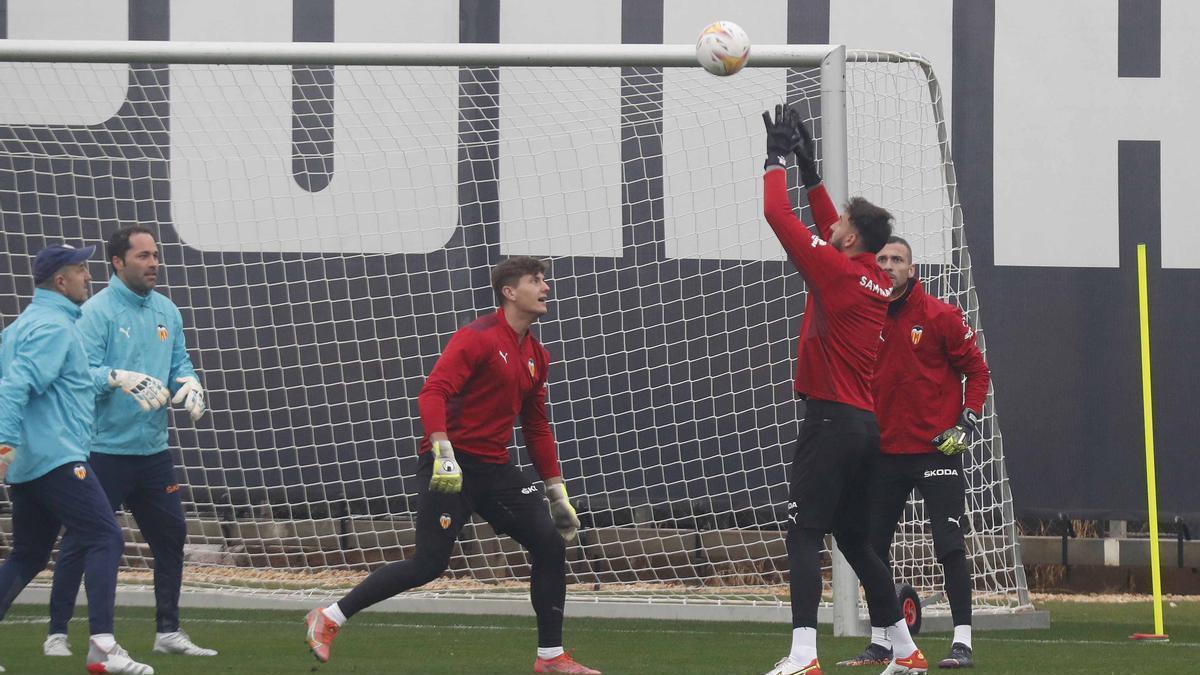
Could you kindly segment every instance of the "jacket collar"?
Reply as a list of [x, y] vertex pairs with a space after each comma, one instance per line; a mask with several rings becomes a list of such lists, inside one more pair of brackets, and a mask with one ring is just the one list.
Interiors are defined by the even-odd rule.
[[[504, 312], [503, 307], [499, 307], [495, 314], [497, 322], [501, 327], [501, 330], [519, 347], [524, 347], [524, 339], [520, 338], [508, 322]], [[533, 337], [533, 327], [532, 324], [526, 334], [526, 338]]]
[[81, 310], [79, 306], [62, 294], [42, 288], [35, 288], [32, 303], [36, 305], [51, 307], [66, 313], [73, 319], [78, 319], [81, 315]]
[[117, 297], [130, 306], [137, 308], [145, 307], [150, 301], [151, 296], [156, 292], [152, 289], [144, 296], [137, 293], [130, 289], [121, 279], [118, 275], [114, 273], [109, 280], [108, 286]]
[[922, 286], [918, 277], [914, 276], [909, 282], [905, 290], [901, 296], [890, 303], [888, 309], [888, 313], [893, 316], [902, 312], [908, 307], [920, 301], [926, 294]]

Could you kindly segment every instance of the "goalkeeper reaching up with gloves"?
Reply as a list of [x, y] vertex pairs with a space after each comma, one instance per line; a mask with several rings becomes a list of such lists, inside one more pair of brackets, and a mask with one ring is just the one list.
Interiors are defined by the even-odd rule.
[[[421, 389], [417, 402], [425, 432], [419, 451], [417, 483], [421, 490], [416, 515], [416, 551], [413, 557], [378, 569], [336, 603], [306, 615], [308, 649], [321, 663], [329, 661], [331, 644], [341, 625], [361, 610], [407, 590], [417, 588], [438, 578], [448, 565], [457, 535], [474, 512], [527, 548], [532, 559], [531, 597], [538, 625], [538, 649], [533, 671], [600, 675], [575, 661], [562, 648], [567, 541], [573, 540], [580, 524], [568, 499], [545, 406], [549, 354], [529, 329], [546, 312], [549, 289], [544, 277], [545, 264], [531, 257], [512, 257], [494, 268], [490, 277], [500, 308], [456, 331]], [[507, 448], [518, 416], [533, 464], [545, 484], [549, 505], [510, 459]]]
[[[870, 385], [893, 284], [874, 260], [891, 234], [891, 214], [861, 198], [854, 198], [839, 215], [817, 172], [815, 145], [797, 110], [777, 105], [774, 118], [764, 112], [767, 158], [764, 167], [764, 215], [796, 268], [804, 278], [809, 293], [799, 333], [794, 391], [807, 402], [791, 468], [786, 543], [789, 562], [793, 636], [791, 651], [766, 675], [821, 675], [816, 646], [817, 613], [822, 587], [819, 557], [826, 533], [831, 531], [845, 557], [863, 583], [872, 625], [892, 633], [894, 654], [882, 675], [914, 675], [927, 672], [927, 661], [912, 640], [901, 614], [889, 571], [868, 544], [868, 491], [870, 474], [879, 451], [879, 432]], [[818, 232], [811, 232], [793, 213], [787, 190], [787, 162], [794, 153]]]

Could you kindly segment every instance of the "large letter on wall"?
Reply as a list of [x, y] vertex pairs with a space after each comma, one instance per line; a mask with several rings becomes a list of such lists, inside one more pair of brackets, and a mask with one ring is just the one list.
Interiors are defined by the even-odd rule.
[[[335, 68], [334, 73], [332, 178], [310, 193], [293, 174], [293, 71], [287, 66], [172, 67], [171, 96], [171, 175], [173, 214], [179, 234], [188, 244], [208, 250], [420, 253], [438, 249], [450, 238], [457, 224], [457, 71], [453, 68]], [[172, 38], [178, 40], [240, 40], [284, 42], [293, 40], [292, 0], [212, 0], [203, 3], [177, 2], [172, 5]], [[336, 3], [336, 41], [457, 41], [457, 16], [445, 3], [407, 1]]]
[[1118, 140], [1156, 140], [1162, 143], [1162, 262], [1164, 267], [1200, 267], [1200, 231], [1194, 226], [1194, 160], [1200, 148], [1194, 112], [1200, 105], [1200, 88], [1194, 75], [1200, 60], [1193, 38], [1200, 29], [1200, 4], [1183, 0], [1162, 0], [1161, 78], [1118, 77], [1118, 0], [1078, 3], [1065, 0], [1008, 0], [996, 3], [994, 163], [995, 263], [1001, 265], [1115, 267], [1119, 265], [1117, 200], [1118, 182], [1125, 179], [1118, 164]]
[[[119, 64], [11, 63], [0, 70], [0, 125], [98, 125], [112, 117], [124, 103], [129, 85], [129, 65]], [[7, 0], [7, 39], [102, 40], [128, 40], [128, 13], [126, 0]]]

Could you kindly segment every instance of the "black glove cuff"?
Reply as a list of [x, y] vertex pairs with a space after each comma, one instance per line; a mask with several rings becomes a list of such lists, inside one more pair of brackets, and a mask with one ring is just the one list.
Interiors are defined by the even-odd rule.
[[764, 163], [764, 171], [765, 171], [773, 167], [787, 168], [787, 159], [786, 155], [779, 155], [769, 154]]

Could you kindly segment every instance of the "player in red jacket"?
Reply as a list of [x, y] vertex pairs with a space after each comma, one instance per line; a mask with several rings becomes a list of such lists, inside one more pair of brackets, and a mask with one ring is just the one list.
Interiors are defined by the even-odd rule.
[[[796, 445], [790, 481], [786, 543], [789, 560], [793, 636], [790, 654], [779, 661], [767, 675], [821, 675], [816, 646], [817, 613], [822, 587], [819, 558], [826, 533], [832, 531], [840, 549], [864, 585], [872, 624], [893, 634], [896, 658], [890, 659], [884, 675], [926, 673], [927, 661], [912, 640], [899, 608], [890, 572], [868, 543], [869, 524], [868, 493], [870, 472], [879, 451], [879, 433], [870, 384], [893, 283], [874, 261], [891, 233], [891, 214], [863, 199], [854, 198], [840, 217], [817, 173], [814, 144], [797, 111], [778, 105], [774, 121], [765, 113], [768, 157], [764, 169], [764, 209], [766, 218], [798, 271], [805, 279], [808, 297], [798, 341], [794, 391], [808, 402]], [[794, 152], [818, 231], [815, 235], [794, 215], [787, 192], [786, 158]]]
[[[527, 549], [531, 558], [531, 597], [538, 625], [538, 652], [533, 671], [600, 675], [575, 661], [562, 649], [562, 626], [565, 601], [566, 544], [575, 537], [579, 524], [561, 476], [555, 442], [545, 410], [548, 353], [529, 329], [547, 310], [548, 286], [543, 262], [529, 257], [513, 257], [494, 268], [490, 279], [500, 307], [454, 333], [417, 398], [425, 434], [420, 445], [416, 479], [423, 488], [417, 506], [414, 557], [377, 569], [339, 601], [323, 609], [313, 609], [306, 618], [308, 647], [319, 661], [328, 662], [331, 642], [346, 619], [367, 607], [438, 578], [447, 567], [458, 532], [476, 512], [498, 532], [506, 533]], [[508, 448], [518, 416], [533, 465], [544, 483], [550, 504], [510, 460]]]
[[[971, 614], [972, 583], [964, 545], [965, 482], [961, 456], [978, 432], [979, 422], [990, 379], [988, 368], [976, 343], [975, 334], [959, 309], [926, 293], [914, 271], [911, 247], [904, 239], [892, 236], [877, 257], [878, 264], [892, 279], [894, 287], [873, 382], [876, 409], [881, 431], [881, 457], [871, 480], [871, 544], [883, 561], [889, 562], [893, 535], [910, 493], [917, 488], [924, 501], [933, 536], [935, 554], [942, 565], [955, 628], [950, 654], [938, 664], [944, 668], [972, 667]], [[885, 662], [891, 658], [891, 645], [884, 631], [873, 630], [872, 641], [863, 653], [843, 665], [865, 665]]]

